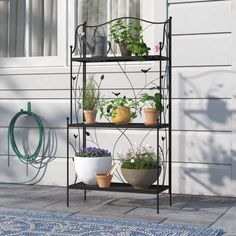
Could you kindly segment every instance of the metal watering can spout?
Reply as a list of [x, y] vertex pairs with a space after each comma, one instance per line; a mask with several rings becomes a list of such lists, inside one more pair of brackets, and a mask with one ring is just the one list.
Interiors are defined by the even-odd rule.
[[106, 57], [109, 52], [111, 48], [111, 43], [108, 41], [106, 36], [105, 35], [105, 31], [103, 27], [101, 27], [102, 29], [103, 34], [102, 35], [98, 33], [98, 27], [96, 27], [94, 31], [93, 37], [92, 38], [92, 42], [91, 44], [85, 40], [84, 36], [83, 38], [83, 42], [84, 41], [92, 56], [92, 57], [96, 57], [98, 56], [102, 57]]

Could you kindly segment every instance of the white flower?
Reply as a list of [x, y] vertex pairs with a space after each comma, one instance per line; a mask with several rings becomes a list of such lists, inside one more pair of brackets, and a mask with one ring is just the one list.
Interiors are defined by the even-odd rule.
[[133, 163], [136, 161], [133, 159], [131, 159], [130, 162]]

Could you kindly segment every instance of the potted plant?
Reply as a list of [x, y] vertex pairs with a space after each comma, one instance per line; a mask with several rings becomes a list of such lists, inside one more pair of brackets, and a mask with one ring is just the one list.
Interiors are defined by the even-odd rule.
[[161, 100], [161, 95], [160, 93], [156, 93], [153, 95], [147, 94], [149, 93], [143, 93], [141, 97], [141, 102], [148, 106], [144, 108], [145, 117], [146, 117], [145, 125], [153, 125], [157, 124], [160, 113], [162, 109]]
[[83, 92], [83, 110], [86, 124], [94, 124], [96, 119], [97, 109], [99, 103], [100, 95], [99, 87], [96, 83], [92, 75], [87, 82]]
[[125, 152], [119, 152], [118, 155], [121, 159], [121, 172], [125, 180], [130, 184], [136, 189], [139, 189], [148, 188], [157, 180], [157, 176], [160, 176], [161, 170], [160, 158], [158, 156], [157, 158], [157, 153], [151, 146], [147, 144], [148, 145], [139, 145], [137, 146], [135, 145], [127, 151]]
[[119, 45], [122, 57], [123, 56], [129, 56], [133, 53], [136, 56], [147, 56], [149, 52], [150, 48], [148, 47], [147, 46], [143, 40], [143, 37], [141, 33], [143, 29], [142, 28], [139, 21], [136, 21], [136, 23], [130, 23], [126, 25], [125, 26], [125, 22], [120, 19], [116, 21], [116, 23], [111, 26], [110, 31], [112, 39]]
[[96, 174], [101, 174], [108, 173], [111, 167], [112, 163], [112, 158], [111, 154], [112, 153], [107, 150], [95, 147], [88, 147], [86, 148], [81, 150], [75, 154], [74, 160], [75, 170], [79, 180], [84, 183], [90, 185], [97, 185]]
[[111, 117], [111, 121], [116, 124], [127, 124], [132, 120], [137, 117], [137, 113], [139, 112], [140, 114], [141, 109], [139, 106], [139, 102], [134, 99], [128, 98], [124, 97], [119, 97], [109, 100], [108, 99], [104, 100], [103, 101], [100, 105], [100, 110], [101, 114], [100, 117], [104, 116]]

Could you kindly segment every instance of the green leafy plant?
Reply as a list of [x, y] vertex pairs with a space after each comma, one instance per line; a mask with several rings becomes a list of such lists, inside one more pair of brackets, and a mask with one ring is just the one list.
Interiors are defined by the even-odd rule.
[[120, 157], [121, 163], [121, 168], [132, 169], [154, 169], [158, 167], [156, 166], [161, 166], [160, 162], [160, 158], [157, 157], [157, 153], [156, 152], [151, 146], [147, 144], [148, 145], [141, 145], [135, 146], [137, 145], [132, 146], [132, 148], [128, 149], [128, 151], [123, 152], [119, 152], [118, 155]]
[[[147, 93], [145, 93], [141, 95], [141, 102], [142, 102], [148, 105], [149, 107], [154, 108], [159, 111], [163, 110], [163, 108], [161, 102], [161, 94], [159, 93], [155, 93], [154, 95], [150, 95]], [[151, 88], [150, 90], [154, 89], [155, 88]]]
[[99, 87], [95, 81], [92, 75], [87, 82], [84, 90], [83, 107], [84, 110], [92, 110], [97, 109], [97, 108], [99, 104], [100, 94]]
[[105, 99], [101, 102], [100, 107], [100, 118], [102, 118], [104, 116], [115, 118], [117, 114], [116, 109], [118, 106], [131, 108], [130, 109], [131, 111], [131, 119], [132, 119], [136, 118], [141, 111], [141, 109], [139, 106], [139, 101], [135, 100], [136, 99], [126, 98], [125, 96], [123, 97], [119, 97], [109, 100]]
[[125, 45], [130, 52], [137, 56], [144, 56], [148, 55], [150, 49], [143, 40], [143, 36], [141, 34], [142, 30], [142, 26], [138, 23], [130, 23], [127, 25], [125, 25], [124, 21], [120, 20], [117, 20], [117, 22], [111, 26], [110, 31], [112, 39], [113, 39], [116, 43]]

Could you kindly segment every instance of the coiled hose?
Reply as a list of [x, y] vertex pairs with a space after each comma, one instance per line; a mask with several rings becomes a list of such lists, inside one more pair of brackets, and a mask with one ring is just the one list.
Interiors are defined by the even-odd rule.
[[[27, 164], [30, 164], [36, 162], [37, 157], [40, 155], [40, 151], [44, 149], [45, 139], [44, 127], [42, 122], [39, 116], [31, 111], [31, 105], [32, 104], [28, 103], [28, 111], [21, 110], [20, 112], [16, 113], [10, 122], [8, 132], [8, 157], [9, 155], [9, 144], [11, 144], [13, 150], [18, 157], [21, 161]], [[26, 115], [32, 117], [35, 121], [38, 127], [39, 133], [39, 141], [36, 149], [34, 153], [29, 155], [22, 154], [19, 150], [17, 146], [15, 138], [14, 133], [15, 124], [18, 118], [23, 115]]]

